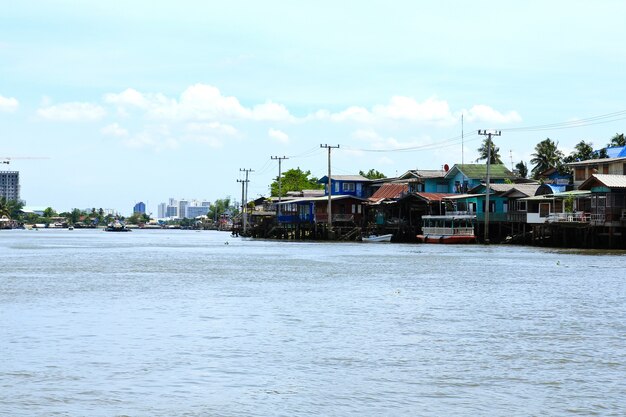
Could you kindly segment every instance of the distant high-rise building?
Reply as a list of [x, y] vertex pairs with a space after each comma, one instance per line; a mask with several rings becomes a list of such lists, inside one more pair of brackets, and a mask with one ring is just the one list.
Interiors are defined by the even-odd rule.
[[205, 206], [188, 206], [186, 209], [186, 213], [185, 217], [190, 218], [195, 218], [201, 216], [206, 216], [209, 210], [209, 207]]
[[183, 218], [183, 217], [187, 217], [186, 214], [186, 209], [189, 205], [189, 201], [185, 200], [186, 199], [182, 199], [178, 201], [178, 217]]
[[20, 196], [19, 172], [17, 171], [0, 171], [0, 197], [4, 197], [8, 200], [20, 201]]
[[167, 205], [165, 215], [164, 217], [170, 218], [174, 218], [178, 217], [178, 207], [176, 206]]
[[166, 216], [167, 204], [165, 203], [160, 203], [158, 206], [158, 218], [161, 219], [165, 218]]
[[133, 209], [133, 213], [145, 214], [146, 212], [146, 207], [144, 203], [142, 202], [136, 203]]

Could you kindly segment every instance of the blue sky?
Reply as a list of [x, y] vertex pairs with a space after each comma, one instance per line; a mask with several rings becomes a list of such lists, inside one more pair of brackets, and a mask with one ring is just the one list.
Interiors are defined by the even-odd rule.
[[[476, 159], [480, 140], [475, 130], [489, 128], [504, 130], [495, 142], [507, 164], [528, 161], [536, 143], [550, 136], [567, 155], [581, 139], [605, 146], [613, 134], [626, 131], [624, 114], [597, 125], [583, 122], [573, 128], [548, 130], [508, 129], [575, 121], [626, 110], [626, 24], [626, 2], [620, 1], [473, 1], [315, 1], [213, 2], [184, 0], [175, 2], [123, 2], [33, 1], [4, 5], [0, 18], [0, 157], [49, 157], [45, 159], [14, 159], [9, 168], [21, 171], [22, 197], [30, 205], [51, 206], [58, 210], [92, 207], [114, 208], [127, 215], [136, 201], [144, 201], [155, 214], [157, 204], [170, 197], [209, 199], [240, 196], [240, 168], [251, 168], [249, 198], [265, 194], [279, 167], [270, 156], [289, 156], [282, 169], [300, 167], [320, 177], [326, 174], [326, 154], [319, 144], [342, 145], [333, 155], [333, 173], [350, 174], [373, 168], [391, 176], [416, 168], [430, 169]], [[461, 114], [466, 138], [461, 152]]]

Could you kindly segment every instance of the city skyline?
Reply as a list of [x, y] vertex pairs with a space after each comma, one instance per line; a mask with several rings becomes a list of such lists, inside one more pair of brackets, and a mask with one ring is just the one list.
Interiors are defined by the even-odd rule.
[[238, 201], [242, 168], [251, 169], [248, 199], [269, 194], [269, 186], [278, 173], [278, 163], [271, 156], [286, 156], [281, 169], [302, 168], [318, 178], [326, 175], [326, 152], [319, 144], [342, 145], [333, 152], [333, 173], [349, 175], [375, 168], [391, 177], [411, 169], [433, 169], [475, 160], [481, 140], [476, 130], [494, 127], [503, 131], [496, 143], [507, 166], [523, 160], [529, 164], [534, 145], [550, 136], [567, 155], [581, 139], [603, 147], [615, 133], [625, 132], [626, 89], [622, 75], [626, 57], [626, 29], [620, 19], [626, 12], [626, 3], [606, 0], [592, 4], [584, 2], [533, 2], [515, 4], [487, 1], [464, 4], [405, 2], [356, 2], [301, 4], [234, 2], [207, 5], [190, 1], [156, 7], [147, 2], [91, 4], [33, 2], [6, 6], [0, 19], [0, 129], [1, 157], [50, 159], [15, 159], [1, 170], [20, 171], [21, 197], [33, 206], [50, 206], [61, 212], [76, 207], [112, 207], [128, 215], [140, 194], [152, 213], [163, 195], [204, 195], [211, 201], [228, 196]]

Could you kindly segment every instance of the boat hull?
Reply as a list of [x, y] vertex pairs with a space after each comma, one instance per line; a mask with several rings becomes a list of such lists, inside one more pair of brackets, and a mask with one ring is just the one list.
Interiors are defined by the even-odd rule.
[[423, 243], [448, 244], [467, 244], [476, 242], [476, 237], [472, 235], [417, 235], [417, 239]]
[[363, 237], [362, 240], [364, 242], [371, 242], [369, 243], [378, 242], [390, 242], [393, 235], [392, 234], [389, 234], [385, 235], [381, 235], [375, 236]]

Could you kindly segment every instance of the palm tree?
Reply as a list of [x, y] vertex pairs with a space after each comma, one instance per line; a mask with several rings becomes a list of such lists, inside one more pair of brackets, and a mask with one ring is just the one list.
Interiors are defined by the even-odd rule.
[[535, 146], [535, 153], [531, 154], [532, 158], [530, 162], [534, 165], [532, 172], [533, 178], [537, 178], [540, 173], [550, 168], [555, 168], [560, 169], [563, 163], [564, 153], [558, 149], [558, 142], [554, 142], [549, 138], [547, 138]]
[[593, 145], [591, 142], [586, 142], [583, 140], [575, 145], [575, 150], [568, 156], [564, 158], [563, 162], [567, 163], [571, 162], [588, 160], [593, 159], [597, 159], [599, 155], [594, 152]]
[[[486, 162], [488, 158], [488, 153], [489, 149], [488, 147], [489, 139], [490, 138], [486, 137], [481, 145], [478, 149], [479, 154], [479, 158], [476, 159], [476, 163], [484, 160]], [[501, 164], [503, 163], [499, 154], [499, 148], [493, 145], [493, 142], [491, 142], [491, 155], [490, 164]]]
[[519, 163], [515, 165], [515, 167], [517, 170], [521, 178], [527, 178], [528, 172], [527, 164], [523, 161], [520, 161]]
[[626, 138], [624, 134], [624, 133], [619, 134], [617, 132], [611, 139], [610, 143], [607, 144], [607, 147], [622, 147], [626, 146]]
[[0, 217], [6, 217], [10, 219], [14, 219], [18, 218], [20, 210], [22, 209], [24, 204], [21, 202], [13, 200], [9, 200], [4, 197], [0, 197]]

